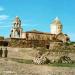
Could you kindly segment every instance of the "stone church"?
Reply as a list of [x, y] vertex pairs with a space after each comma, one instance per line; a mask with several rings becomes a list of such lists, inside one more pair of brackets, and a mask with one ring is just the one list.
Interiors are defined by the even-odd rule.
[[[50, 24], [50, 30], [52, 31], [49, 33], [48, 32], [41, 32], [42, 31], [32, 30], [32, 31], [26, 31], [26, 32], [23, 32], [23, 28], [21, 27], [21, 21], [20, 18], [18, 16], [14, 19], [14, 21], [13, 21], [13, 27], [12, 27], [12, 30], [11, 30], [10, 37], [11, 39], [20, 39], [21, 40], [31, 41], [31, 45], [33, 43], [34, 40], [37, 44], [41, 45], [41, 44], [46, 44], [46, 45], [49, 44], [49, 42], [55, 41], [56, 42], [58, 41], [58, 42], [67, 42], [70, 41], [70, 40], [67, 34], [65, 34], [62, 32], [63, 26], [58, 17], [57, 17], [52, 21], [52, 23]], [[36, 42], [36, 41], [38, 41]], [[38, 42], [38, 43], [37, 42]]]

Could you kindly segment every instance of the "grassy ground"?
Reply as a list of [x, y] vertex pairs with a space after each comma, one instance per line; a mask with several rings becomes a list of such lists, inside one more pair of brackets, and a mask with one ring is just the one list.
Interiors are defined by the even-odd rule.
[[[45, 65], [56, 67], [74, 67], [75, 69], [75, 63], [66, 63], [68, 64], [62, 63], [54, 63], [52, 64], [50, 63]], [[14, 61], [19, 63], [28, 64], [33, 64], [33, 61], [28, 59], [22, 59], [12, 58], [9, 60]]]
[[32, 60], [24, 59], [12, 58], [9, 60], [14, 61], [20, 63], [28, 64], [32, 64], [33, 63]]
[[47, 64], [50, 66], [61, 67], [74, 67], [75, 69], [75, 63], [73, 64], [68, 64], [70, 63], [66, 64], [55, 63], [53, 64]]

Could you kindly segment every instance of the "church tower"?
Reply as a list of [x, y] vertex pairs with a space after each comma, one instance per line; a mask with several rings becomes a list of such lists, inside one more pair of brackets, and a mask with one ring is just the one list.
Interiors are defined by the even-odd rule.
[[22, 31], [23, 29], [21, 27], [21, 21], [17, 15], [14, 21], [13, 20], [13, 25], [10, 36], [12, 38], [22, 38]]
[[56, 17], [51, 24], [51, 34], [58, 34], [62, 33], [62, 25], [58, 17]]

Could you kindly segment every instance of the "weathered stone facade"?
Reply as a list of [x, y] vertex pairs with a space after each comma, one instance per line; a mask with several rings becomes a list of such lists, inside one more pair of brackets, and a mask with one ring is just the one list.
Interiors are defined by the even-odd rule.
[[52, 41], [57, 41], [66, 42], [70, 40], [68, 36], [62, 33], [57, 35], [56, 34], [52, 34], [43, 32], [40, 32], [36, 30], [32, 30], [32, 31], [23, 32], [23, 36], [25, 36], [22, 38], [29, 40], [42, 40], [49, 41], [47, 40]]
[[[57, 42], [57, 41], [62, 42], [68, 42], [70, 40], [68, 36], [66, 34], [62, 33], [62, 25], [60, 21], [58, 21], [60, 20], [56, 18], [53, 22], [51, 26], [52, 28], [51, 27], [51, 33], [43, 32], [42, 32], [35, 30], [23, 32], [23, 29], [21, 27], [21, 21], [18, 16], [17, 18], [16, 16], [16, 18], [13, 24], [14, 25], [11, 31], [10, 37], [12, 42], [13, 42], [13, 40], [18, 42], [16, 43], [22, 44], [22, 42], [25, 48], [25, 46], [28, 47], [26, 46], [32, 47], [33, 45], [38, 46], [49, 46], [50, 42], [54, 41]], [[55, 28], [57, 29], [52, 29], [55, 25]]]
[[11, 40], [9, 42], [9, 46], [16, 47], [44, 47], [42, 46], [46, 47], [48, 45], [49, 46], [50, 41], [48, 40], [49, 41], [41, 40], [29, 40], [16, 38], [15, 40], [15, 38], [11, 38]]

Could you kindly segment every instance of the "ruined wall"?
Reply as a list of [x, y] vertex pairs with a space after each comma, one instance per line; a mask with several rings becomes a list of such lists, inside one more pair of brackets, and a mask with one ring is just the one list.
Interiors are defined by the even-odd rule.
[[9, 45], [7, 46], [14, 47], [22, 47], [20, 48], [24, 47], [22, 48], [29, 47], [44, 47], [49, 44], [50, 41], [44, 40], [30, 40], [24, 39], [20, 39], [16, 38], [18, 39], [13, 38], [9, 41]]
[[54, 60], [57, 61], [59, 59], [61, 58], [59, 57], [66, 56], [71, 58], [71, 60], [75, 60], [75, 50], [69, 51], [71, 50], [67, 51], [63, 51], [65, 50], [61, 51], [50, 51], [50, 52], [47, 56], [47, 58], [54, 61]]

